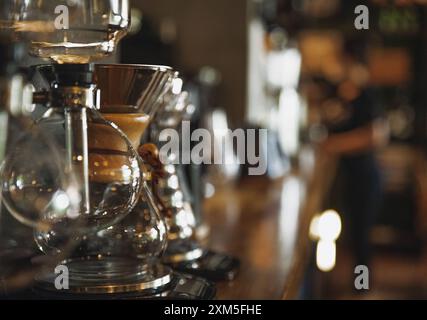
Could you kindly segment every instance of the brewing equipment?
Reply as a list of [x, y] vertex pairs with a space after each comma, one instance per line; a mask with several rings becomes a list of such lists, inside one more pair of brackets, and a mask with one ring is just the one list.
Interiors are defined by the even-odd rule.
[[[161, 211], [166, 220], [168, 231], [168, 240], [167, 247], [162, 260], [176, 270], [186, 273], [198, 275], [213, 281], [222, 280], [230, 280], [235, 277], [240, 264], [238, 260], [225, 254], [218, 253], [202, 247], [196, 238], [196, 220], [191, 201], [191, 197], [181, 157], [174, 150], [179, 150], [186, 142], [182, 140], [187, 138], [183, 131], [189, 131], [189, 121], [195, 111], [195, 107], [189, 100], [188, 92], [181, 92], [182, 80], [178, 78], [165, 96], [160, 110], [153, 119], [153, 125], [150, 131], [150, 140], [154, 142], [160, 151], [160, 164], [158, 165], [160, 173], [157, 177], [154, 185], [155, 193]], [[175, 130], [179, 138], [178, 141], [169, 141], [166, 133], [171, 129]], [[164, 146], [172, 143], [179, 148], [172, 148], [171, 153], [167, 148], [162, 152]], [[190, 149], [181, 151], [191, 153]]]

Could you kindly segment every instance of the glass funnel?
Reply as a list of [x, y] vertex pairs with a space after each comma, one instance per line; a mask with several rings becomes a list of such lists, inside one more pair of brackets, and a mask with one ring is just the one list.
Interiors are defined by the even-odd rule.
[[53, 60], [58, 63], [85, 63], [102, 58], [114, 51], [118, 42], [127, 32], [130, 22], [129, 5], [128, 0], [15, 0], [10, 7], [8, 17], [0, 23], [12, 29], [17, 39], [30, 42], [30, 54], [39, 57]]

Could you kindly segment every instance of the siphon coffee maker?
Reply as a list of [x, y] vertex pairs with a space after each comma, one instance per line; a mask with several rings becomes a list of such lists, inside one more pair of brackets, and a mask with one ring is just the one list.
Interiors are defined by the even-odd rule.
[[[204, 280], [177, 275], [156, 261], [165, 244], [166, 229], [153, 200], [145, 179], [150, 175], [132, 144], [135, 140], [135, 132], [128, 131], [130, 138], [121, 130], [117, 124], [105, 119], [98, 111], [102, 103], [101, 98], [111, 94], [98, 86], [94, 78], [94, 66], [90, 62], [113, 52], [119, 40], [126, 32], [129, 21], [129, 6], [127, 0], [58, 1], [15, 1], [18, 14], [14, 16], [13, 26], [18, 36], [30, 42], [30, 53], [35, 56], [50, 59], [54, 64], [34, 67], [32, 71], [43, 79], [47, 86], [34, 94], [33, 102], [44, 107], [46, 111], [37, 121], [37, 125], [51, 134], [66, 156], [65, 172], [72, 172], [78, 182], [78, 194], [81, 201], [76, 219], [63, 225], [60, 229], [44, 229], [35, 231], [35, 240], [40, 250], [48, 256], [63, 254], [62, 244], [72, 240], [78, 244], [62, 263], [69, 271], [69, 289], [59, 292], [54, 285], [55, 273], [38, 277], [36, 292], [41, 295], [52, 296], [63, 295], [93, 298], [101, 294], [103, 298], [149, 297], [210, 298], [216, 293], [214, 287]], [[130, 72], [135, 87], [120, 87], [131, 95], [123, 104], [132, 102], [136, 106], [147, 99], [160, 97], [162, 86], [158, 83], [151, 83], [147, 88], [137, 72]], [[56, 28], [54, 12], [58, 5], [67, 5], [69, 10], [69, 25], [61, 29]], [[144, 131], [148, 119], [143, 115], [114, 118], [126, 131], [129, 121]], [[77, 223], [79, 227], [77, 235], [66, 232], [74, 229]], [[119, 83], [117, 78], [113, 78], [116, 93]], [[140, 211], [133, 210], [137, 204]]]
[[[149, 166], [144, 163], [140, 167], [144, 177], [143, 190], [136, 205], [127, 217], [118, 223], [88, 238], [93, 248], [93, 254], [101, 254], [110, 260], [110, 267], [108, 272], [112, 272], [116, 276], [122, 272], [122, 278], [118, 277], [115, 283], [110, 280], [106, 281], [106, 286], [99, 285], [95, 286], [94, 293], [115, 292], [123, 296], [180, 298], [189, 299], [196, 298], [211, 299], [215, 293], [215, 289], [213, 285], [202, 279], [183, 275], [175, 272], [170, 268], [160, 263], [160, 256], [164, 251], [167, 239], [167, 228], [150, 188], [146, 182], [151, 180], [152, 173]], [[103, 117], [118, 126], [128, 137], [134, 149], [138, 148], [142, 137], [149, 126], [153, 116], [159, 108], [161, 99], [172, 83], [176, 73], [170, 67], [156, 66], [111, 64], [107, 65], [100, 64], [95, 66], [95, 76], [94, 81], [101, 92], [99, 104]], [[115, 266], [110, 258], [119, 257], [128, 257]], [[107, 139], [106, 143], [111, 147], [111, 139]], [[80, 289], [85, 286], [78, 284]], [[87, 287], [86, 290], [93, 290]]]
[[[173, 153], [165, 154], [161, 153], [161, 160], [162, 174], [157, 177], [157, 181], [154, 187], [160, 210], [165, 218], [168, 229], [168, 240], [167, 247], [162, 259], [165, 264], [169, 265], [175, 270], [185, 273], [197, 275], [213, 281], [231, 280], [236, 276], [240, 263], [236, 258], [204, 248], [199, 244], [195, 236], [196, 221], [191, 202], [191, 196], [182, 164], [179, 160], [179, 155]], [[163, 130], [173, 129], [180, 134], [180, 141], [184, 137], [183, 130], [188, 130], [189, 122], [196, 107], [191, 103], [187, 92], [181, 92], [180, 84], [182, 84], [182, 80], [178, 78], [164, 97], [161, 108], [154, 117], [150, 132], [150, 140], [154, 142], [160, 151], [167, 140], [169, 144], [167, 137], [162, 137]]]

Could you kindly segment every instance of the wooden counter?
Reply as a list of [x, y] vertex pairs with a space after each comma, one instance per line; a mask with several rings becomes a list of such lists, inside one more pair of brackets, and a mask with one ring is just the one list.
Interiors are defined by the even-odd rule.
[[324, 195], [334, 174], [334, 162], [324, 156], [317, 156], [306, 154], [303, 159], [306, 163], [301, 164], [299, 169], [291, 172], [285, 177], [275, 181], [270, 181], [260, 177], [247, 178], [234, 187], [222, 187], [214, 196], [206, 201], [204, 206], [206, 223], [210, 228], [209, 246], [213, 249], [231, 254], [241, 259], [241, 269], [235, 281], [218, 283], [218, 299], [293, 299], [297, 298], [308, 256], [310, 241], [308, 235], [309, 224], [314, 214], [320, 211]]
[[[275, 181], [271, 181], [260, 177], [247, 178], [237, 185], [219, 188], [213, 197], [207, 200], [204, 205], [206, 225], [210, 226], [210, 233], [207, 244], [209, 248], [236, 256], [242, 261], [239, 273], [234, 281], [217, 283], [217, 299], [293, 299], [297, 298], [308, 257], [310, 241], [308, 235], [309, 224], [314, 214], [320, 211], [324, 195], [334, 174], [334, 161], [325, 157], [308, 153], [302, 153], [299, 166], [284, 177]], [[33, 298], [31, 293], [23, 298]]]

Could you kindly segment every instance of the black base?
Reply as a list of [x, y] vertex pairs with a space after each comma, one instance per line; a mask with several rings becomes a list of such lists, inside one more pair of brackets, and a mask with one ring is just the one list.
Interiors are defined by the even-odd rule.
[[211, 281], [229, 281], [234, 279], [238, 272], [240, 265], [240, 261], [236, 258], [223, 254], [208, 250], [204, 250], [203, 256], [198, 259], [189, 261], [185, 261], [177, 263], [168, 263], [168, 265], [176, 271], [201, 277]]

